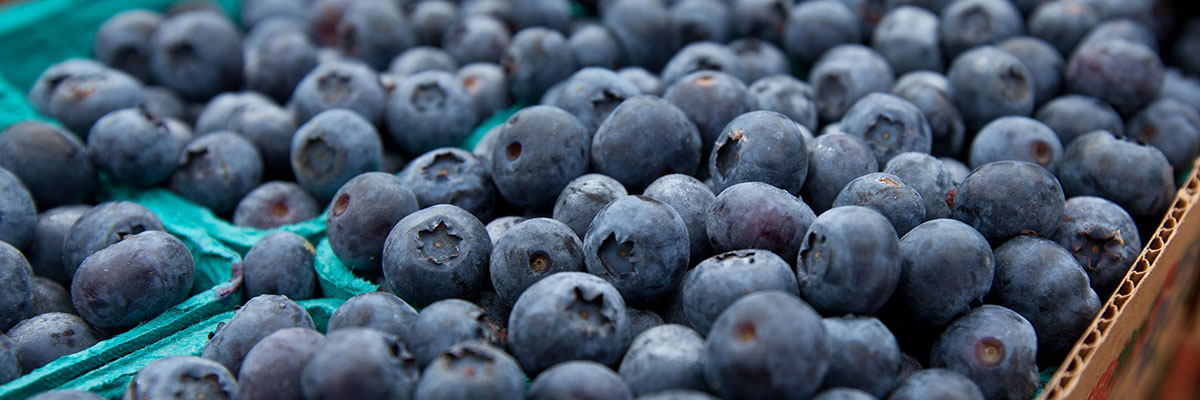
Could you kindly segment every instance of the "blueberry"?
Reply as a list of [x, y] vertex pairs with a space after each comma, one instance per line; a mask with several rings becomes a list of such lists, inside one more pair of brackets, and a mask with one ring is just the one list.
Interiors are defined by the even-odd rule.
[[[972, 226], [991, 242], [997, 244], [1017, 235], [1030, 234], [1042, 237], [1050, 237], [1056, 232], [1064, 210], [1064, 188], [1051, 172], [1035, 164], [1022, 161], [996, 161], [977, 167], [963, 181], [952, 201], [952, 217]], [[1063, 160], [1064, 165], [1068, 163], [1068, 157]]]
[[49, 313], [58, 313], [77, 314], [70, 298], [70, 294], [64, 286], [52, 280], [38, 276], [32, 278], [30, 287], [32, 296], [32, 305], [29, 315], [34, 316]]
[[585, 263], [589, 272], [605, 279], [617, 287], [624, 299], [631, 304], [648, 304], [664, 298], [679, 284], [689, 264], [690, 244], [686, 225], [677, 212], [668, 205], [645, 196], [625, 196], [612, 201], [597, 214], [583, 239]]
[[870, 315], [882, 307], [892, 293], [900, 276], [899, 240], [890, 222], [880, 213], [865, 207], [850, 206], [833, 208], [817, 217], [809, 228], [799, 254], [796, 267], [801, 295], [822, 314], [829, 315], [849, 314]]
[[467, 0], [462, 2], [461, 7], [461, 14], [466, 17], [474, 15], [485, 15], [493, 17], [508, 25], [512, 25], [513, 13], [512, 4], [504, 0]]
[[194, 100], [205, 100], [218, 93], [234, 89], [242, 86], [243, 58], [241, 43], [241, 34], [228, 18], [216, 12], [189, 12], [165, 18], [151, 38], [150, 72], [156, 81], [177, 91], [185, 97]]
[[659, 392], [647, 394], [637, 397], [637, 400], [717, 400], [718, 398], [707, 393], [698, 391], [686, 390], [667, 390]]
[[824, 379], [824, 386], [828, 388], [841, 387], [858, 389], [881, 398], [891, 391], [898, 381], [898, 377], [901, 367], [901, 352], [895, 336], [879, 320], [872, 317], [856, 317], [848, 316], [839, 318], [826, 318], [821, 322], [829, 336], [830, 353], [829, 370]]
[[313, 197], [300, 186], [292, 182], [276, 181], [270, 181], [258, 186], [245, 195], [239, 202], [233, 212], [232, 221], [235, 225], [252, 227], [258, 229], [271, 229], [286, 225], [302, 222], [320, 216], [322, 208]]
[[704, 377], [705, 354], [703, 337], [695, 331], [687, 327], [679, 325], [662, 325], [648, 330], [636, 336], [621, 363], [618, 371], [634, 395], [643, 395], [672, 389], [685, 390], [708, 391], [708, 386]]
[[716, 255], [701, 262], [693, 269], [688, 271], [679, 289], [683, 307], [688, 323], [702, 335], [709, 334], [713, 324], [721, 313], [737, 300], [753, 292], [772, 290], [788, 292], [794, 295], [799, 295], [797, 280], [788, 262], [771, 252], [762, 250], [737, 250]]
[[877, 398], [868, 393], [857, 389], [845, 388], [835, 388], [824, 390], [816, 394], [811, 400], [872, 400]]
[[625, 55], [615, 35], [603, 25], [598, 23], [589, 23], [574, 30], [568, 38], [568, 44], [575, 63], [579, 68], [590, 67], [599, 67], [609, 69], [615, 69], [624, 63]]
[[743, 249], [761, 249], [773, 252], [786, 260], [795, 258], [800, 249], [803, 237], [816, 216], [805, 202], [781, 189], [759, 182], [749, 182], [731, 186], [717, 195], [710, 209], [705, 228], [714, 251], [721, 252]]
[[152, 318], [185, 298], [191, 289], [194, 275], [193, 257], [181, 241], [163, 231], [148, 231], [129, 236], [88, 256], [74, 273], [71, 289], [71, 298], [80, 315], [92, 325], [102, 328], [128, 327]]
[[931, 153], [940, 156], [957, 156], [962, 152], [965, 136], [965, 125], [963, 117], [948, 90], [949, 86], [947, 78], [941, 74], [925, 71], [915, 71], [900, 77], [892, 88], [891, 93], [912, 102], [925, 116], [930, 126], [932, 140]]
[[259, 93], [245, 91], [247, 92], [228, 92], [217, 95], [204, 104], [202, 110], [196, 119], [195, 128], [198, 135], [220, 130], [232, 130], [232, 120], [242, 117], [252, 106], [273, 104], [270, 99]]
[[1020, 34], [1025, 30], [1025, 23], [1020, 11], [1010, 2], [999, 0], [964, 0], [950, 3], [941, 11], [941, 28], [942, 46], [947, 57], [952, 59], [977, 46], [992, 44]]
[[500, 60], [503, 50], [508, 44], [512, 34], [502, 20], [486, 15], [465, 16], [465, 17], [447, 31], [442, 41], [445, 49], [460, 64], [466, 64], [476, 62], [485, 62], [494, 63]]
[[486, 291], [478, 294], [475, 303], [484, 310], [485, 317], [495, 325], [506, 335], [506, 329], [511, 311], [511, 306], [503, 300], [493, 291]]
[[837, 0], [820, 0], [800, 3], [781, 15], [787, 15], [787, 20], [783, 35], [783, 44], [789, 56], [802, 68], [810, 66], [829, 50], [839, 45], [862, 42], [862, 30], [860, 19], [851, 8]]
[[642, 0], [611, 0], [601, 15], [604, 25], [608, 28], [625, 52], [626, 60], [630, 65], [641, 67], [651, 71], [659, 71], [675, 52], [677, 43], [670, 13], [666, 6], [660, 1], [647, 2]]
[[618, 76], [635, 85], [643, 95], [661, 96], [665, 90], [663, 83], [657, 76], [640, 67], [633, 66], [623, 68], [617, 71]]
[[93, 49], [96, 60], [127, 73], [143, 82], [149, 82], [151, 78], [149, 63], [153, 48], [150, 38], [163, 20], [162, 15], [153, 11], [135, 9], [121, 12], [109, 17], [98, 29], [93, 40]]
[[681, 174], [670, 174], [657, 179], [644, 190], [643, 195], [667, 204], [676, 210], [685, 223], [688, 233], [691, 250], [689, 259], [691, 263], [697, 263], [707, 257], [712, 251], [708, 238], [706, 227], [706, 222], [709, 209], [716, 197], [711, 189], [698, 180], [690, 176]]
[[420, 369], [413, 357], [396, 337], [372, 329], [362, 328], [348, 328], [331, 332], [317, 344], [301, 373], [301, 387], [304, 398], [337, 400], [344, 399], [410, 399], [419, 379]]
[[408, 342], [419, 366], [427, 366], [438, 358], [440, 354], [458, 344], [471, 341], [481, 341], [503, 346], [503, 330], [487, 318], [483, 309], [467, 301], [458, 299], [445, 299], [433, 303], [424, 308], [410, 324]]
[[492, 149], [489, 171], [497, 189], [504, 199], [522, 208], [540, 210], [549, 209], [558, 195], [570, 181], [587, 172], [591, 144], [587, 129], [577, 118], [559, 108], [550, 106], [534, 106], [520, 110], [504, 123]]
[[107, 66], [100, 62], [90, 59], [73, 58], [65, 60], [49, 66], [37, 77], [29, 91], [26, 98], [30, 104], [39, 114], [50, 115], [50, 103], [59, 86], [69, 81], [83, 79], [89, 76], [102, 75], [108, 70]]
[[305, 123], [324, 111], [340, 108], [345, 108], [358, 114], [370, 124], [376, 124], [382, 121], [386, 97], [386, 93], [380, 83], [378, 75], [365, 65], [344, 61], [322, 62], [305, 75], [295, 88], [291, 101], [294, 107], [297, 123]]
[[947, 369], [933, 368], [918, 372], [900, 382], [887, 399], [892, 400], [950, 399], [973, 400], [983, 400], [984, 396], [977, 385], [972, 380], [957, 372]]
[[1133, 19], [1125, 18], [1118, 18], [1105, 21], [1094, 26], [1080, 41], [1076, 47], [1080, 47], [1106, 40], [1124, 40], [1145, 45], [1157, 54], [1159, 52], [1158, 39], [1149, 27]]
[[17, 357], [16, 350], [13, 343], [7, 336], [0, 334], [0, 382], [7, 383], [21, 376], [22, 372], [21, 370], [20, 361]]
[[425, 46], [416, 46], [408, 49], [394, 58], [387, 69], [390, 74], [403, 78], [422, 72], [431, 71], [437, 71], [454, 72], [458, 67], [458, 63], [450, 54], [441, 48]]
[[313, 321], [305, 309], [285, 296], [277, 295], [259, 295], [247, 301], [227, 323], [218, 326], [201, 351], [201, 356], [219, 363], [233, 373], [238, 373], [248, 352], [265, 337], [277, 331], [287, 328], [302, 328], [315, 329]]
[[830, 208], [842, 188], [851, 181], [860, 176], [880, 171], [875, 154], [863, 139], [842, 133], [827, 133], [817, 137], [808, 147], [809, 168], [805, 184], [801, 192], [801, 197], [818, 212]]
[[[1027, 116], [1032, 114], [1034, 108], [1035, 82], [1028, 68], [1016, 57], [994, 46], [981, 46], [965, 52], [958, 56], [950, 65], [947, 76], [950, 82], [950, 93], [963, 116], [968, 132], [974, 132], [993, 119], [1010, 115]], [[954, 4], [974, 3], [974, 0], [965, 0]]]
[[188, 109], [190, 107], [195, 107], [195, 105], [185, 105], [184, 101], [177, 93], [170, 89], [162, 86], [143, 86], [143, 93], [144, 102], [142, 104], [150, 114], [172, 119], [179, 120], [188, 124], [195, 122], [188, 119], [194, 116]]
[[238, 385], [233, 374], [218, 363], [203, 358], [192, 356], [169, 356], [151, 361], [140, 369], [125, 388], [123, 399], [130, 400], [171, 399], [232, 398], [238, 393]]
[[1186, 104], [1196, 110], [1200, 112], [1200, 80], [1190, 76], [1186, 76], [1179, 70], [1175, 68], [1168, 68], [1165, 73], [1162, 92], [1162, 98], [1170, 98]]
[[910, 326], [941, 327], [951, 322], [956, 316], [969, 310], [970, 304], [982, 300], [992, 285], [995, 268], [995, 261], [991, 247], [981, 234], [968, 225], [952, 219], [937, 219], [921, 224], [900, 239], [901, 273], [896, 289], [884, 309], [902, 317], [905, 324]]
[[529, 102], [538, 98], [551, 86], [568, 77], [575, 69], [573, 57], [565, 38], [560, 32], [541, 27], [532, 27], [519, 31], [512, 39], [502, 55], [501, 62], [512, 96], [519, 101]]
[[777, 44], [783, 40], [785, 28], [788, 24], [788, 15], [791, 2], [783, 0], [733, 0], [732, 5], [732, 14], [734, 33], [734, 37], [753, 37]]
[[412, 307], [401, 299], [390, 293], [384, 292], [368, 292], [353, 296], [336, 309], [330, 317], [328, 324], [328, 332], [348, 328], [371, 328], [397, 337], [407, 341], [409, 328], [418, 315]]
[[[298, 30], [281, 32], [267, 35], [257, 43], [251, 42], [256, 28], [246, 39], [244, 50], [245, 63], [243, 70], [246, 89], [257, 91], [269, 96], [279, 102], [287, 101], [293, 94], [296, 87], [311, 70], [317, 66], [317, 48], [305, 31]], [[265, 23], [259, 26], [266, 27]], [[275, 21], [270, 19], [267, 23]]]
[[335, 109], [323, 112], [299, 127], [291, 141], [291, 166], [298, 184], [306, 189], [320, 202], [328, 201], [346, 183], [358, 175], [378, 170], [382, 156], [382, 142], [378, 133], [368, 120], [353, 112], [343, 109]]
[[931, 354], [931, 363], [934, 368], [946, 368], [962, 374], [975, 382], [987, 399], [1024, 399], [1033, 396], [1038, 388], [1038, 370], [1035, 358], [1038, 348], [1034, 327], [1018, 313], [1000, 306], [984, 305], [956, 320], [938, 337]]
[[446, 148], [432, 150], [411, 161], [398, 176], [405, 186], [411, 189], [421, 207], [427, 207], [437, 204], [451, 204], [461, 207], [481, 219], [489, 218], [495, 205], [495, 190], [485, 165], [472, 154], [456, 148]]
[[1091, 286], [1103, 299], [1116, 288], [1141, 252], [1142, 244], [1135, 222], [1127, 212], [1115, 203], [1101, 198], [1088, 196], [1079, 196], [1066, 200], [1065, 211], [1059, 231], [1051, 238], [1072, 253], [1077, 262], [1082, 266], [1089, 276]]
[[765, 291], [748, 295], [731, 304], [716, 321], [706, 340], [705, 376], [710, 385], [719, 396], [761, 399], [801, 399], [809, 397], [819, 389], [829, 369], [831, 357], [830, 340], [819, 314], [803, 301], [791, 294], [775, 291]]
[[865, 141], [875, 154], [879, 165], [885, 165], [893, 157], [900, 153], [912, 151], [928, 153], [932, 146], [932, 135], [929, 124], [921, 110], [913, 104], [901, 97], [884, 93], [871, 93], [856, 101], [845, 113], [840, 125], [840, 131], [858, 137]]
[[[1009, 116], [995, 119], [982, 127], [972, 142], [970, 150], [970, 165], [975, 168], [994, 161], [1011, 160], [1032, 162], [1053, 172], [1063, 156], [1063, 147], [1058, 137], [1050, 127], [1035, 119], [1019, 116]], [[1196, 139], [1200, 139], [1199, 133]]]
[[628, 194], [625, 188], [620, 182], [601, 174], [587, 174], [574, 179], [565, 187], [556, 200], [553, 212], [553, 218], [565, 224], [578, 237], [583, 237], [597, 214], [609, 203]]
[[1085, 134], [1098, 130], [1106, 130], [1117, 135], [1124, 134], [1124, 123], [1120, 115], [1108, 104], [1096, 98], [1072, 94], [1056, 98], [1043, 105], [1035, 114], [1035, 118], [1049, 126], [1058, 136], [1064, 146], [1068, 146], [1077, 138]]
[[28, 316], [35, 306], [33, 302], [34, 283], [31, 268], [28, 262], [19, 250], [4, 242], [0, 242], [0, 279], [0, 310], [0, 329], [7, 330]]
[[303, 300], [313, 297], [316, 285], [314, 265], [315, 247], [301, 236], [290, 232], [280, 231], [265, 236], [252, 246], [245, 256], [243, 262], [243, 281], [245, 297], [252, 298], [262, 294], [279, 294], [295, 300]]
[[542, 373], [530, 384], [526, 399], [535, 400], [569, 399], [574, 398], [599, 398], [617, 400], [627, 400], [632, 399], [632, 393], [628, 384], [617, 374], [606, 366], [590, 361], [569, 361], [558, 364]]
[[1086, 330], [1101, 307], [1100, 299], [1091, 288], [1088, 276], [1069, 251], [1051, 240], [1025, 236], [1020, 236], [1006, 242], [995, 250], [996, 275], [987, 298], [988, 303], [1003, 306], [1020, 314], [1027, 319], [1037, 332], [1038, 344], [1038, 359], [1047, 364], [1055, 364], [1063, 359]]
[[1058, 50], [1048, 43], [1038, 38], [1026, 36], [1019, 36], [1005, 40], [997, 45], [1000, 49], [1013, 55], [1029, 70], [1034, 83], [1034, 91], [1035, 105], [1039, 106], [1058, 95], [1060, 89], [1063, 66], [1065, 62]]
[[756, 109], [778, 112], [783, 114], [808, 130], [815, 130], [818, 126], [817, 104], [812, 86], [788, 75], [772, 75], [755, 81], [748, 89], [748, 93]]
[[58, 390], [53, 390], [41, 393], [28, 399], [32, 400], [103, 400], [104, 398], [92, 393], [83, 391], [60, 389]]
[[6, 169], [22, 181], [40, 208], [46, 209], [62, 205], [89, 201], [97, 191], [98, 183], [94, 166], [83, 144], [77, 137], [53, 125], [37, 121], [27, 121], [10, 125], [0, 133], [0, 168]]
[[227, 214], [233, 211], [240, 199], [260, 184], [263, 172], [263, 161], [254, 145], [241, 136], [229, 131], [219, 131], [202, 136], [194, 140], [185, 147], [179, 157], [179, 166], [170, 180], [171, 189], [187, 199], [209, 208], [219, 214]]
[[[309, 38], [310, 28], [303, 16], [290, 16], [277, 14], [261, 18], [261, 23], [249, 24], [243, 24], [246, 28], [246, 34], [243, 39], [243, 46], [247, 49], [259, 46], [276, 35], [287, 33], [301, 33], [305, 38]], [[243, 3], [245, 7], [253, 3], [260, 3], [264, 1], [289, 2], [294, 0], [251, 0]]]
[[717, 192], [736, 184], [746, 182], [764, 182], [796, 194], [803, 187], [808, 168], [807, 149], [800, 127], [783, 114], [770, 111], [752, 111], [735, 118], [727, 124], [713, 146], [708, 163], [708, 168]]
[[845, 186], [832, 203], [832, 207], [847, 206], [862, 206], [873, 209], [883, 215], [891, 224], [898, 235], [902, 236], [918, 225], [927, 220], [923, 197], [916, 189], [895, 175], [887, 173], [871, 173], [854, 179]]
[[453, 73], [441, 71], [426, 71], [409, 76], [400, 81], [399, 86], [389, 94], [386, 110], [386, 124], [393, 140], [405, 151], [415, 154], [426, 152], [436, 148], [456, 145], [469, 136], [479, 118], [477, 111], [473, 107], [472, 99], [460, 81]]
[[635, 336], [654, 327], [665, 324], [665, 321], [658, 314], [651, 310], [644, 310], [627, 307], [626, 311], [630, 321], [630, 328], [631, 336]]
[[706, 41], [725, 43], [730, 39], [732, 30], [731, 9], [727, 2], [716, 0], [684, 0], [675, 2], [670, 8], [670, 17], [673, 28], [673, 36], [680, 45], [697, 42]]
[[160, 219], [155, 214], [145, 207], [133, 202], [111, 202], [101, 204], [85, 212], [67, 231], [63, 241], [62, 262], [68, 277], [73, 276], [84, 259], [96, 252], [144, 231], [163, 231], [164, 227]]
[[[682, 111], [698, 130], [701, 160], [707, 160], [713, 143], [721, 136], [723, 128], [733, 119], [751, 110], [753, 105], [746, 85], [732, 75], [717, 71], [700, 71], [682, 77], [667, 88], [663, 98]], [[691, 174], [689, 169], [677, 169], [674, 171]]]
[[[141, 83], [134, 78], [120, 71], [105, 68], [93, 70], [86, 67], [56, 74], [52, 66], [41, 77], [52, 81], [45, 88], [49, 94], [45, 99], [46, 109], [39, 109], [39, 113], [54, 118], [71, 131], [82, 137], [86, 137], [89, 131], [97, 121], [110, 112], [139, 105], [145, 101]], [[31, 103], [37, 101], [34, 97], [40, 86], [35, 84], [30, 93]]]
[[98, 169], [108, 172], [115, 181], [139, 187], [149, 187], [165, 182], [178, 168], [181, 155], [192, 138], [189, 132], [168, 120], [150, 113], [143, 107], [118, 110], [108, 114], [96, 122], [87, 139], [87, 147]]
[[500, 237], [518, 223], [525, 221], [527, 218], [519, 216], [505, 216], [494, 219], [484, 226], [494, 246]]
[[[312, 36], [320, 46], [331, 47], [337, 44], [337, 27], [346, 10], [353, 2], [342, 0], [309, 0], [310, 5], [303, 13]], [[295, 9], [295, 4], [290, 4], [289, 7]]]
[[441, 353], [436, 360], [426, 367], [413, 395], [413, 399], [461, 399], [480, 398], [503, 399], [519, 399], [523, 397], [525, 388], [525, 377], [520, 367], [514, 359], [499, 348], [480, 342], [464, 342], [449, 348]]
[[1179, 38], [1173, 48], [1172, 55], [1175, 61], [1186, 71], [1192, 74], [1200, 73], [1200, 57], [1196, 57], [1195, 49], [1200, 48], [1200, 23], [1193, 21], [1188, 21], [1183, 27]]
[[8, 330], [7, 335], [12, 341], [21, 364], [21, 369], [25, 371], [33, 371], [63, 356], [79, 352], [98, 342], [100, 338], [84, 320], [76, 315], [64, 313], [46, 313], [30, 317]]
[[921, 195], [926, 211], [926, 220], [950, 217], [950, 209], [947, 200], [947, 196], [953, 196], [957, 186], [953, 182], [952, 175], [941, 161], [925, 153], [910, 152], [899, 154], [888, 162], [883, 172], [894, 175], [916, 190]]
[[615, 287], [595, 275], [577, 272], [561, 272], [549, 276], [535, 283], [522, 293], [512, 310], [507, 331], [509, 350], [528, 374], [535, 375], [558, 363], [571, 360], [590, 360], [616, 367], [631, 340], [629, 320], [625, 308], [625, 303]]
[[923, 70], [940, 73], [944, 67], [940, 45], [940, 18], [933, 12], [913, 6], [902, 6], [889, 11], [878, 24], [871, 38], [870, 45], [886, 59], [897, 75], [902, 75], [910, 72]]
[[1050, 43], [1062, 54], [1069, 54], [1092, 27], [1100, 21], [1101, 17], [1088, 0], [1058, 0], [1044, 3], [1033, 11], [1028, 20], [1028, 33]]
[[943, 165], [951, 176], [953, 185], [957, 188], [971, 171], [964, 163], [955, 159], [947, 157], [942, 157], [938, 159], [942, 161]]
[[882, 55], [867, 47], [855, 44], [843, 44], [835, 47], [821, 55], [811, 70], [808, 77], [816, 93], [819, 115], [823, 121], [836, 121], [841, 119], [848, 109], [861, 98], [872, 92], [885, 92], [892, 86], [894, 73]]
[[562, 90], [549, 104], [560, 108], [576, 116], [585, 126], [589, 133], [594, 133], [600, 125], [620, 103], [627, 99], [638, 95], [640, 91], [635, 85], [621, 78], [614, 72], [600, 68], [592, 67], [581, 69], [562, 82]]
[[728, 46], [739, 56], [743, 73], [743, 81], [753, 83], [765, 77], [776, 75], [789, 75], [790, 67], [788, 56], [784, 51], [775, 45], [759, 39], [751, 38], [742, 38], [728, 42]]
[[397, 222], [388, 235], [383, 247], [383, 273], [396, 295], [419, 308], [443, 299], [468, 297], [486, 287], [488, 279], [488, 266], [492, 245], [483, 224], [479, 220], [463, 209], [452, 205], [436, 205], [412, 213]]
[[413, 30], [416, 36], [416, 44], [424, 46], [441, 46], [446, 31], [460, 20], [460, 14], [457, 2], [438, 0], [433, 1], [421, 1], [411, 5], [408, 15]]
[[743, 75], [741, 60], [729, 47], [719, 43], [708, 41], [690, 43], [681, 49], [668, 61], [661, 74], [662, 80], [665, 85], [670, 86], [685, 76], [698, 71], [716, 71], [726, 73], [740, 80]]
[[1163, 64], [1158, 55], [1144, 45], [1123, 40], [1104, 40], [1079, 46], [1070, 57], [1063, 74], [1067, 89], [1072, 92], [1096, 97], [1110, 104], [1121, 113], [1128, 115], [1140, 109], [1160, 95], [1164, 74]]
[[[296, 127], [292, 114], [283, 108], [257, 95], [247, 95], [240, 97], [236, 94], [222, 94], [213, 99], [197, 119], [197, 134], [201, 135], [220, 130], [233, 131], [252, 143], [261, 155], [264, 165], [264, 171], [267, 175], [290, 177], [291, 171], [289, 164], [290, 143]], [[218, 105], [221, 100], [225, 100], [224, 104]]]
[[485, 119], [499, 111], [508, 108], [511, 102], [507, 85], [502, 68], [498, 65], [493, 63], [475, 63], [465, 65], [457, 71], [457, 75], [467, 93], [470, 97], [480, 119]]
[[1194, 160], [1200, 153], [1200, 111], [1174, 99], [1162, 98], [1149, 104], [1130, 119], [1126, 131], [1131, 139], [1142, 141], [1159, 149], [1168, 159], [1175, 171], [1185, 171], [1191, 166]]
[[301, 371], [318, 344], [323, 339], [323, 335], [309, 328], [294, 327], [281, 329], [266, 336], [250, 349], [246, 356], [237, 378], [238, 390], [236, 398], [245, 400], [288, 399], [303, 398], [300, 381]]
[[514, 304], [522, 292], [539, 280], [554, 273], [571, 271], [578, 272], [584, 271], [583, 244], [567, 225], [555, 220], [544, 218], [535, 218], [517, 224], [497, 238], [494, 244], [489, 265], [491, 281], [496, 290], [496, 294], [508, 305]]
[[393, 3], [376, 1], [352, 2], [346, 9], [336, 29], [337, 47], [344, 56], [360, 59], [375, 69], [384, 69], [395, 54], [414, 44], [416, 37], [413, 29], [397, 5]]
[[[256, 28], [264, 24], [271, 20], [289, 20], [302, 21], [307, 17], [306, 10], [296, 6], [298, 4], [292, 0], [248, 0], [242, 2], [240, 12], [242, 25], [249, 29]], [[313, 2], [306, 2], [303, 4], [309, 4]]]
[[512, 22], [517, 30], [538, 26], [544, 27], [562, 32], [566, 32], [571, 22], [571, 10], [569, 0], [512, 0], [512, 6], [515, 11], [512, 15]]
[[366, 271], [377, 270], [382, 266], [386, 239], [396, 223], [419, 209], [418, 203], [409, 186], [398, 177], [383, 172], [366, 172], [351, 179], [337, 191], [325, 221], [328, 239], [331, 247], [341, 260], [353, 269]]
[[1171, 167], [1168, 160], [1159, 149], [1151, 146], [1122, 140], [1108, 132], [1098, 131], [1080, 137], [1068, 145], [1057, 171], [1064, 191], [1070, 196], [1097, 196], [1113, 201], [1136, 218], [1158, 218], [1170, 205], [1175, 195], [1176, 188]]

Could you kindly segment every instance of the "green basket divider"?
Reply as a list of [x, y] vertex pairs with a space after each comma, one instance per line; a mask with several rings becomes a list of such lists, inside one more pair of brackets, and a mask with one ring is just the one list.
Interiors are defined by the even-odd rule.
[[50, 119], [40, 116], [26, 100], [26, 92], [19, 89], [0, 76], [0, 131], [15, 123], [28, 120], [38, 120], [48, 122], [52, 122]]
[[330, 246], [327, 239], [322, 239], [316, 249], [315, 264], [318, 282], [323, 294], [327, 298], [347, 299], [355, 295], [379, 290], [379, 286], [355, 275], [351, 269], [340, 261]]

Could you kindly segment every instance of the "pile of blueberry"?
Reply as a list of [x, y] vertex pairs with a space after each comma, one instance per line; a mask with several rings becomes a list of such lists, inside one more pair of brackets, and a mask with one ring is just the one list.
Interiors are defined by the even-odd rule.
[[[0, 327], [0, 381], [5, 382], [150, 319], [187, 297], [195, 274], [191, 253], [150, 210], [131, 202], [95, 203], [104, 186], [165, 187], [241, 226], [270, 229], [325, 215], [327, 242], [344, 265], [385, 289], [352, 297], [333, 314], [324, 335], [297, 300], [319, 297], [312, 243], [294, 233], [273, 232], [244, 255], [244, 306], [212, 335], [200, 356], [169, 357], [151, 362], [130, 382], [124, 398], [353, 399], [1028, 399], [1039, 390], [1039, 372], [1059, 365], [1122, 279], [1176, 195], [1175, 179], [1200, 153], [1200, 18], [1186, 19], [1188, 3], [1163, 0], [413, 0], [244, 0], [240, 27], [209, 3], [181, 3], [164, 14], [136, 9], [111, 17], [94, 36], [94, 60], [70, 59], [47, 68], [27, 95], [38, 112], [59, 121], [15, 123], [0, 134]], [[472, 152], [457, 149], [485, 119], [514, 105], [525, 106], [485, 134]], [[88, 399], [96, 395], [57, 391], [41, 399]]]

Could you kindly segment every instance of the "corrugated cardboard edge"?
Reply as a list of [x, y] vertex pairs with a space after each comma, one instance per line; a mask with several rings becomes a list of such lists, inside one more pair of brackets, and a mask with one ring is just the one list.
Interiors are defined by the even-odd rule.
[[1125, 357], [1128, 350], [1139, 344], [1129, 342], [1136, 338], [1134, 334], [1150, 320], [1156, 306], [1162, 303], [1164, 287], [1168, 284], [1200, 233], [1200, 217], [1190, 217], [1193, 205], [1200, 199], [1200, 180], [1197, 176], [1197, 168], [1193, 168], [1187, 180], [1181, 187], [1170, 209], [1157, 230], [1116, 291], [1107, 301], [1099, 314], [1048, 383], [1039, 399], [1108, 399], [1120, 378], [1116, 377], [1119, 360]]

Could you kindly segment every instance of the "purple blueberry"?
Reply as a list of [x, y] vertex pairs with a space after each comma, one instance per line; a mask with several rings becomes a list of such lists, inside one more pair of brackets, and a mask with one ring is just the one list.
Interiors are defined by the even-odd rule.
[[310, 194], [297, 184], [283, 181], [270, 181], [262, 184], [245, 195], [239, 202], [233, 212], [232, 221], [235, 225], [252, 227], [258, 229], [271, 229], [286, 225], [302, 222], [319, 216], [323, 209]]
[[47, 209], [63, 205], [90, 201], [99, 188], [95, 167], [84, 144], [74, 135], [51, 124], [35, 121], [27, 121], [10, 125], [0, 133], [0, 168], [6, 169], [20, 179], [28, 189], [40, 209]]
[[150, 210], [136, 203], [130, 202], [110, 202], [101, 204], [85, 212], [67, 231], [63, 243], [62, 264], [68, 277], [73, 276], [84, 259], [96, 252], [144, 231], [163, 231], [164, 227], [160, 219]]
[[1157, 54], [1145, 45], [1124, 40], [1103, 40], [1078, 47], [1069, 58], [1063, 73], [1064, 80], [1068, 90], [1072, 92], [1096, 97], [1110, 104], [1121, 113], [1128, 115], [1137, 111], [1160, 95], [1164, 74], [1163, 63]]
[[706, 224], [706, 228], [713, 250], [718, 253], [742, 249], [761, 249], [773, 252], [786, 260], [795, 258], [800, 249], [803, 237], [816, 216], [805, 202], [781, 189], [759, 182], [749, 182], [731, 186], [718, 194], [710, 209]]
[[84, 350], [98, 342], [101, 338], [83, 319], [76, 315], [56, 312], [37, 315], [24, 320], [8, 330], [6, 334], [11, 340], [21, 363], [21, 369], [25, 371], [33, 371], [64, 356]]
[[129, 327], [158, 315], [186, 297], [192, 288], [194, 273], [194, 261], [188, 248], [178, 239], [162, 231], [148, 231], [129, 236], [88, 256], [74, 273], [71, 288], [71, 297], [76, 310], [91, 325], [101, 328]]

